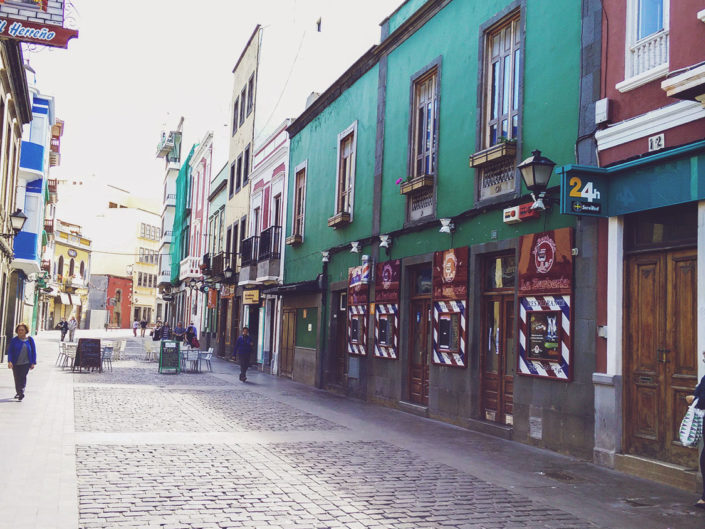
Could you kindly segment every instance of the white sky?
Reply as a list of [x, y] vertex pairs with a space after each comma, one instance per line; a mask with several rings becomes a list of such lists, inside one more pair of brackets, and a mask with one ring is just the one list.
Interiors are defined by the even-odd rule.
[[[318, 13], [322, 13], [322, 30], [339, 36], [337, 49], [340, 59], [320, 66], [329, 74], [324, 86], [311, 86], [309, 91], [322, 91], [379, 39], [379, 23], [401, 4], [402, 0], [266, 0], [128, 0], [120, 2], [73, 0], [79, 37], [69, 42], [68, 50], [25, 46], [25, 56], [37, 73], [37, 85], [42, 92], [55, 97], [57, 116], [66, 122], [61, 147], [61, 166], [52, 169], [52, 178], [78, 179], [95, 174], [97, 178], [142, 195], [160, 196], [164, 162], [154, 157], [161, 130], [175, 128], [180, 116], [185, 116], [183, 154], [209, 130], [215, 131], [214, 170], [219, 170], [227, 159], [227, 138], [233, 67], [256, 24], [265, 26], [282, 24], [314, 32]], [[289, 58], [282, 66], [282, 84], [292, 66]]]

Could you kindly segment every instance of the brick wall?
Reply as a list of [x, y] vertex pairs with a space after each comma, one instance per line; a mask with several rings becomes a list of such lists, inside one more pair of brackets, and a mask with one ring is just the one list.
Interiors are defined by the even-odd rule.
[[0, 5], [0, 16], [19, 20], [28, 21], [50, 25], [63, 26], [64, 20], [64, 0], [48, 0], [46, 3], [46, 10], [45, 10], [28, 0], [4, 0]]

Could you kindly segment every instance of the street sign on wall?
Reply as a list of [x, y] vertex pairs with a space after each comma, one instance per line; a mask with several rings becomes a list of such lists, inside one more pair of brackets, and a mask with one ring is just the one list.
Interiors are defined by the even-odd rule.
[[78, 31], [64, 27], [65, 18], [64, 14], [65, 0], [51, 0], [51, 6], [49, 0], [0, 0], [0, 37], [46, 46], [66, 48], [70, 39], [78, 37]]

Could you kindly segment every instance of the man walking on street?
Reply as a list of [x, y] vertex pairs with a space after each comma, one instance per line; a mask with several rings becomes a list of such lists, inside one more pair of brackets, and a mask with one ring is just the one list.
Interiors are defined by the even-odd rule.
[[246, 372], [249, 365], [253, 342], [249, 334], [249, 330], [246, 325], [242, 330], [242, 335], [237, 340], [235, 347], [235, 355], [239, 355], [240, 371], [240, 381], [244, 382], [247, 380], [246, 376]]
[[70, 342], [75, 342], [74, 337], [78, 324], [75, 318], [75, 317], [72, 316], [68, 323], [69, 341]]
[[58, 326], [59, 331], [60, 329], [61, 335], [61, 342], [63, 342], [68, 331], [68, 324], [64, 318], [62, 318], [59, 323]]
[[145, 332], [148, 324], [147, 320], [144, 318], [142, 318], [141, 322], [140, 320], [141, 337], [143, 337], [145, 336]]

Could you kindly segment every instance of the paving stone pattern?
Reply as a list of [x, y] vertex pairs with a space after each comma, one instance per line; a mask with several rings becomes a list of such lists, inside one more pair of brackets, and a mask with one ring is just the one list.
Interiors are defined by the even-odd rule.
[[120, 388], [83, 385], [74, 388], [75, 423], [78, 432], [205, 432], [260, 431], [299, 431], [338, 430], [344, 427], [238, 386], [225, 390], [195, 390], [144, 388]]
[[146, 362], [139, 360], [114, 360], [113, 365], [113, 371], [107, 370], [101, 372], [77, 373], [73, 375], [75, 383], [86, 384], [124, 384], [166, 386], [180, 385], [197, 386], [223, 386], [227, 384], [216, 377], [204, 372], [198, 373], [186, 373], [176, 374], [168, 373], [162, 374], [158, 372], [158, 364], [154, 362]]
[[311, 442], [264, 445], [226, 445], [80, 446], [77, 450], [81, 529], [162, 527], [174, 529], [281, 528], [334, 528], [421, 529], [426, 528], [501, 529], [524, 528], [565, 529], [588, 529], [597, 527], [547, 504], [539, 504], [447, 466], [428, 463], [408, 452], [383, 442], [350, 442], [324, 443]]

